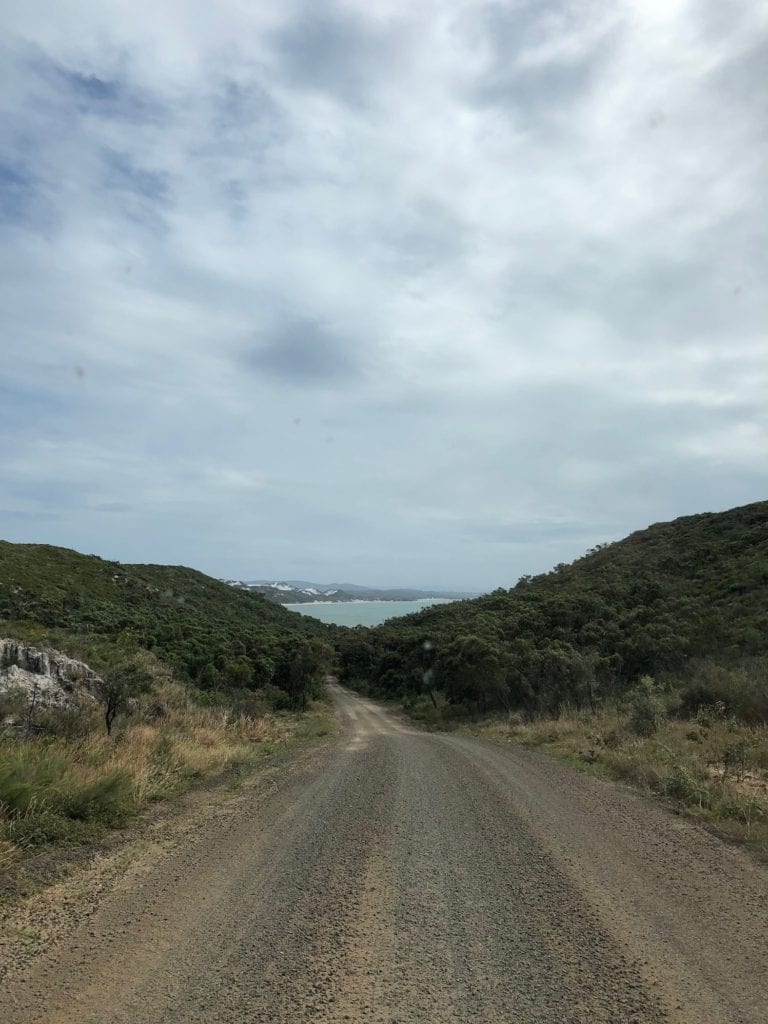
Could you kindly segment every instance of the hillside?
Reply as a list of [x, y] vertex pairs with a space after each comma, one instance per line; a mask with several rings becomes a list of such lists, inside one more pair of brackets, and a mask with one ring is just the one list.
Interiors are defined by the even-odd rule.
[[[329, 731], [328, 713], [311, 701], [320, 694], [333, 655], [321, 624], [187, 568], [150, 565], [124, 565], [57, 547], [0, 543], [0, 899], [10, 891], [3, 870], [32, 856], [41, 847], [99, 843], [105, 829], [124, 824], [151, 802], [170, 798], [202, 778], [213, 778], [236, 766], [245, 772], [255, 768], [269, 752]], [[26, 889], [23, 867], [16, 877]]]
[[88, 641], [102, 641], [106, 652], [115, 645], [128, 649], [145, 648], [202, 688], [253, 687], [283, 682], [291, 655], [299, 639], [317, 640], [325, 636], [325, 627], [317, 621], [286, 610], [251, 592], [240, 590], [188, 568], [156, 565], [127, 565], [49, 545], [12, 544], [0, 540], [0, 621], [0, 628], [10, 635], [37, 635], [55, 630], [57, 642], [78, 653]]
[[691, 666], [705, 659], [726, 665], [768, 652], [768, 502], [760, 502], [721, 513], [696, 515], [649, 527], [613, 544], [601, 546], [569, 565], [559, 565], [548, 574], [522, 578], [514, 587], [472, 600], [437, 606], [363, 633], [359, 630], [339, 636], [343, 679], [352, 685], [391, 697], [442, 690], [454, 704], [477, 708], [518, 707], [537, 714], [555, 713], [563, 702], [589, 707], [629, 689], [643, 676], [689, 675]]

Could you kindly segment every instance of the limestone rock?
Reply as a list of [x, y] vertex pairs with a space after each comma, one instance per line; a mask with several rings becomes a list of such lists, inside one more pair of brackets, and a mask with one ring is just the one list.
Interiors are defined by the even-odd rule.
[[99, 689], [103, 684], [101, 678], [85, 663], [75, 660], [58, 651], [43, 651], [23, 642], [11, 639], [0, 639], [0, 695], [11, 690], [25, 694], [29, 702], [41, 707], [61, 707], [82, 699], [89, 701], [95, 700]]

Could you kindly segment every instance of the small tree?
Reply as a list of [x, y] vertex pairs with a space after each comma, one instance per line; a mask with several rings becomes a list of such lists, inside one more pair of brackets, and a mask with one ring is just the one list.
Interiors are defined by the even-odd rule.
[[99, 695], [104, 707], [104, 718], [107, 734], [111, 735], [114, 722], [118, 714], [125, 712], [129, 706], [130, 701], [150, 689], [152, 677], [144, 668], [131, 661], [122, 661], [112, 666], [103, 674], [99, 688]]
[[219, 687], [221, 679], [221, 675], [219, 670], [212, 662], [208, 662], [203, 666], [198, 677], [198, 686], [205, 691], [211, 691], [215, 690]]
[[650, 676], [643, 676], [631, 696], [628, 724], [631, 730], [638, 736], [648, 738], [656, 733], [663, 717], [663, 708], [657, 696], [655, 683]]

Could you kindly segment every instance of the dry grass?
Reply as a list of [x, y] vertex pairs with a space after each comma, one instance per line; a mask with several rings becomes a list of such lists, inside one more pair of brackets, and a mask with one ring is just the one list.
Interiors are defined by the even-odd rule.
[[78, 736], [49, 736], [24, 740], [8, 736], [0, 740], [0, 871], [28, 849], [52, 842], [81, 841], [93, 838], [105, 827], [119, 825], [150, 802], [171, 797], [199, 779], [215, 777], [233, 766], [256, 765], [264, 756], [292, 742], [324, 734], [331, 730], [331, 710], [321, 705], [301, 716], [282, 712], [255, 717], [197, 705], [184, 688], [166, 678], [156, 685], [151, 695], [135, 713], [120, 724], [112, 737], [107, 736], [97, 715], [82, 727]]
[[628, 726], [626, 713], [615, 707], [593, 714], [564, 708], [560, 717], [526, 722], [514, 715], [462, 727], [467, 731], [496, 739], [540, 748], [582, 769], [617, 779], [665, 799], [679, 810], [704, 821], [731, 839], [746, 842], [761, 855], [768, 858], [768, 726], [751, 726], [725, 719], [702, 723], [696, 720], [664, 719], [653, 736], [639, 737]]

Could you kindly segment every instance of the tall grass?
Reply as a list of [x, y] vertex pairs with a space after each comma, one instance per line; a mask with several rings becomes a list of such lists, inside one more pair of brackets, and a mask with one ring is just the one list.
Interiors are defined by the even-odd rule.
[[620, 702], [594, 711], [563, 706], [558, 716], [529, 719], [518, 713], [498, 714], [479, 720], [469, 720], [464, 709], [450, 705], [437, 693], [435, 703], [424, 697], [405, 699], [400, 707], [419, 724], [430, 729], [452, 729], [542, 749], [580, 769], [619, 780], [667, 802], [678, 811], [701, 820], [729, 839], [745, 842], [768, 860], [768, 725], [762, 716], [764, 705], [763, 677], [741, 670], [728, 672], [705, 666], [694, 682], [681, 689], [670, 685], [658, 687], [647, 677]]
[[201, 707], [187, 690], [166, 678], [156, 685], [150, 697], [116, 728], [112, 737], [106, 736], [97, 711], [84, 711], [75, 731], [68, 722], [63, 735], [56, 735], [55, 723], [47, 722], [47, 734], [25, 739], [7, 733], [0, 737], [0, 870], [27, 850], [52, 842], [80, 842], [97, 837], [106, 827], [119, 826], [152, 801], [164, 799], [186, 788], [195, 780], [219, 774], [231, 765], [249, 765], [294, 737], [328, 730], [320, 711], [301, 721], [297, 715], [266, 713], [257, 717], [223, 708]]
[[504, 716], [465, 726], [467, 730], [501, 740], [539, 748], [582, 769], [614, 778], [661, 798], [681, 812], [705, 822], [730, 839], [747, 842], [760, 855], [768, 859], [768, 725], [748, 725], [732, 717], [702, 714], [693, 719], [671, 718], [661, 715], [651, 735], [638, 735], [635, 707], [608, 707], [596, 713], [564, 707], [559, 717], [524, 721], [518, 716]]

